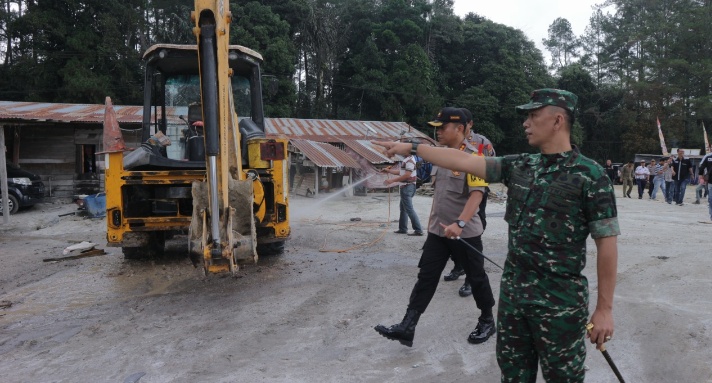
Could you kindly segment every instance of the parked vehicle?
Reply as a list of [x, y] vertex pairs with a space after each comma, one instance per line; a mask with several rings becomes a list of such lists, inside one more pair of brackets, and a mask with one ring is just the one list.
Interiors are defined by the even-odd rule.
[[[9, 208], [10, 214], [14, 214], [22, 207], [29, 207], [41, 201], [44, 195], [45, 187], [39, 176], [27, 171], [12, 163], [8, 162], [6, 168], [8, 180]], [[0, 194], [0, 216], [3, 212], [3, 208], [2, 197]]]

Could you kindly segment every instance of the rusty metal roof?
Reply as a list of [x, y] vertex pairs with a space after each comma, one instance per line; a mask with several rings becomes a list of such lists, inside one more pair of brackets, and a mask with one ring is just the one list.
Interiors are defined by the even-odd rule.
[[[103, 121], [105, 105], [101, 104], [72, 104], [52, 103], [20, 102], [0, 101], [0, 121], [21, 121], [44, 122], [85, 123], [94, 123], [101, 124]], [[124, 106], [114, 105], [119, 124], [141, 124], [142, 120], [143, 110], [143, 106]]]
[[[331, 145], [318, 143], [342, 143], [370, 162], [376, 164], [392, 162], [370, 143], [371, 140], [396, 140], [404, 136], [435, 142], [423, 133], [403, 122], [361, 121], [345, 120], [307, 119], [282, 118], [265, 118], [266, 135], [285, 137], [291, 141], [310, 158], [316, 163], [326, 167], [359, 167], [357, 163], [343, 151]], [[105, 106], [101, 104], [74, 104], [0, 101], [0, 122], [90, 123], [103, 124]], [[142, 124], [143, 107], [113, 105], [119, 125], [138, 125]], [[175, 118], [172, 108], [168, 108], [169, 119]]]
[[342, 138], [341, 141], [342, 142], [356, 153], [370, 162], [374, 164], [390, 163], [394, 161], [390, 159], [383, 154], [382, 154], [380, 150], [372, 144], [370, 140], [366, 139], [352, 139]]
[[[410, 135], [420, 137], [425, 137], [425, 135], [404, 122], [361, 121], [345, 120], [305, 119], [283, 118], [268, 118], [265, 122], [266, 133], [274, 135], [283, 135], [287, 137], [345, 137], [367, 139], [392, 139], [397, 138], [403, 135]], [[338, 142], [337, 139], [332, 142]]]
[[319, 167], [338, 167], [361, 168], [357, 161], [352, 158], [346, 153], [330, 144], [300, 139], [290, 139], [290, 143], [300, 150], [302, 153]]
[[[397, 139], [403, 135], [415, 137], [427, 137], [422, 133], [403, 122], [361, 121], [314, 119], [274, 118], [265, 118], [265, 126], [267, 135], [284, 136], [290, 138], [304, 138], [322, 142], [340, 142], [339, 138], [343, 137], [355, 139]], [[74, 123], [103, 123], [104, 104], [76, 104], [0, 101], [0, 122], [51, 122]], [[128, 106], [114, 105], [119, 124], [142, 124], [143, 106]], [[172, 108], [168, 108], [169, 116], [176, 113], [170, 113]]]

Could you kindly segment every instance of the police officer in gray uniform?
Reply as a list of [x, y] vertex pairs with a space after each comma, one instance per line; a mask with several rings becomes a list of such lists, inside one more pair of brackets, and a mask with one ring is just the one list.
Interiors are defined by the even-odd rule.
[[[484, 342], [496, 331], [492, 309], [495, 303], [488, 277], [484, 269], [484, 259], [461, 240], [482, 251], [481, 235], [483, 231], [482, 223], [477, 213], [485, 189], [483, 180], [464, 173], [440, 168], [434, 170], [433, 175], [435, 192], [428, 227], [428, 234], [418, 266], [420, 270], [417, 281], [412, 291], [408, 308], [402, 322], [388, 327], [381, 325], [376, 326], [375, 330], [388, 339], [397, 340], [410, 348], [414, 337], [414, 331], [420, 316], [426, 309], [435, 292], [442, 273], [451, 254], [457, 254], [472, 288], [474, 300], [481, 313], [476, 328], [468, 337], [468, 341], [475, 344]], [[457, 108], [444, 108], [430, 125], [436, 127], [439, 143], [476, 155], [476, 150], [464, 137], [466, 118], [463, 112]]]
[[[495, 156], [496, 154], [492, 144], [490, 140], [481, 134], [475, 133], [473, 127], [474, 123], [472, 114], [467, 108], [461, 108], [466, 118], [466, 125], [465, 136], [468, 143], [476, 148], [478, 154], [484, 156]], [[452, 281], [456, 280], [465, 273], [463, 268], [455, 255], [451, 255], [454, 265], [450, 273], [442, 277], [446, 281]], [[482, 223], [483, 232], [487, 225], [486, 216], [486, 207], [490, 189], [485, 182], [485, 191], [477, 213]], [[466, 278], [465, 281], [458, 291], [460, 297], [466, 297], [472, 294], [472, 289]]]

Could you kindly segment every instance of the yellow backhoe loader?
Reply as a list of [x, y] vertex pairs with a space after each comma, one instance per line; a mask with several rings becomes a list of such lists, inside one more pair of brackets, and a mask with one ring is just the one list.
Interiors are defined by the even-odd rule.
[[281, 252], [289, 235], [287, 141], [282, 139], [269, 139], [265, 137], [260, 67], [262, 55], [245, 47], [229, 44], [230, 2], [219, 0], [196, 0], [192, 18], [197, 45], [158, 44], [148, 49], [143, 56], [146, 65], [141, 146], [132, 151], [127, 151], [108, 97], [104, 125], [104, 150], [107, 154], [106, 175], [107, 240], [109, 245], [121, 247], [126, 258], [149, 257], [163, 252], [166, 239], [177, 233], [188, 234], [188, 250], [196, 265], [202, 264], [207, 273], [236, 272], [240, 264], [257, 261], [258, 254]]

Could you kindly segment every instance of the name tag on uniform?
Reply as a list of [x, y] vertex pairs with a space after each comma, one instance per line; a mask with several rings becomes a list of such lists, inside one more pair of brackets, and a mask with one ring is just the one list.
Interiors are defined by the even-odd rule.
[[[467, 183], [469, 187], [484, 187], [488, 186], [488, 183], [483, 179], [479, 177], [477, 177], [471, 174], [467, 174]], [[477, 156], [483, 156], [483, 153], [474, 153], [473, 151], [472, 155]]]
[[469, 187], [483, 187], [488, 186], [488, 183], [483, 179], [470, 174], [467, 174], [467, 183]]

